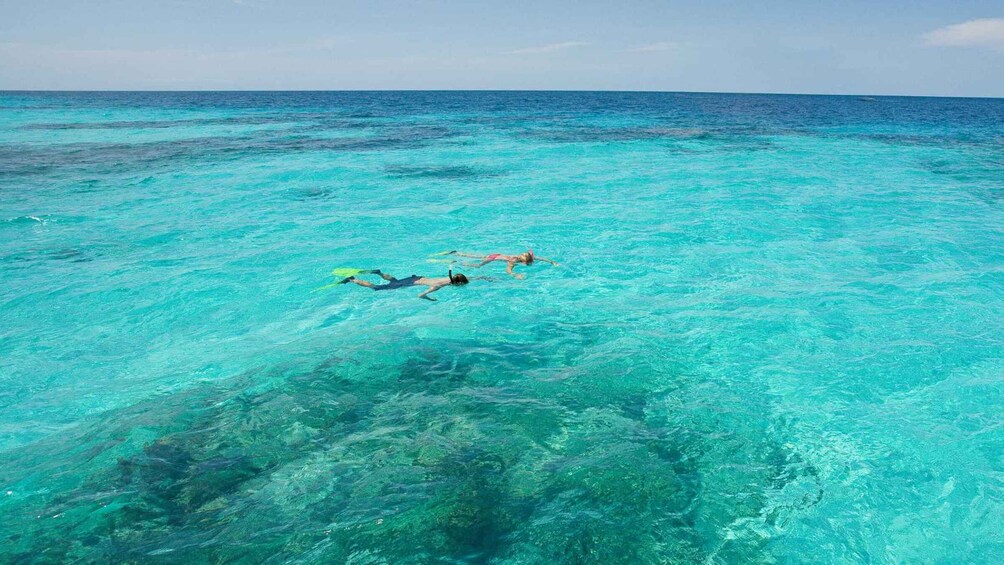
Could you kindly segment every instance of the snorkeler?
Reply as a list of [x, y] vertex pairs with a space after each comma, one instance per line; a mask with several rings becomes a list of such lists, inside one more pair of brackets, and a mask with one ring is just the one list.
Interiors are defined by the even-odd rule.
[[481, 255], [449, 251], [446, 255], [455, 255], [459, 257], [483, 259], [480, 263], [467, 264], [469, 266], [478, 268], [495, 261], [503, 261], [507, 263], [506, 272], [515, 278], [520, 279], [524, 279], [526, 275], [514, 273], [513, 270], [517, 264], [531, 265], [536, 261], [543, 261], [557, 267], [558, 263], [552, 260], [535, 256], [533, 250], [528, 248], [527, 252], [517, 255], [505, 255], [497, 253], [486, 255]]
[[428, 295], [447, 286], [462, 286], [469, 283], [468, 278], [462, 274], [454, 275], [450, 269], [448, 277], [432, 278], [413, 275], [403, 279], [399, 279], [378, 270], [360, 271], [359, 275], [365, 273], [378, 275], [388, 282], [381, 285], [375, 285], [367, 281], [357, 279], [355, 276], [350, 276], [335, 284], [343, 284], [351, 282], [364, 287], [370, 288], [375, 291], [388, 290], [417, 286], [425, 286], [430, 287], [418, 295], [418, 297], [432, 301], [438, 300]]

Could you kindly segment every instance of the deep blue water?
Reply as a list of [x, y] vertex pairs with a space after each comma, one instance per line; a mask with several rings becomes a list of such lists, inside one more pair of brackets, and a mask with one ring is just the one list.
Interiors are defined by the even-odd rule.
[[[0, 93], [0, 562], [487, 562], [492, 563], [1001, 562], [1004, 556], [1004, 100], [655, 93], [483, 92]], [[381, 269], [395, 276], [444, 276], [447, 269], [495, 279], [437, 291], [435, 303], [417, 299], [415, 288], [376, 293], [352, 284], [330, 287], [333, 268]], [[508, 278], [500, 262], [476, 269], [437, 252], [519, 253], [528, 247], [560, 263], [516, 267], [525, 279]]]

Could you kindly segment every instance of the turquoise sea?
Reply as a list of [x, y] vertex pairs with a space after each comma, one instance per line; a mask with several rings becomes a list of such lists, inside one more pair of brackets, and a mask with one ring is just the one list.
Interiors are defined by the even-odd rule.
[[[334, 563], [1001, 563], [1004, 557], [1004, 100], [653, 93], [491, 92], [46, 93], [2, 92], [0, 113], [0, 563]], [[440, 250], [517, 253], [528, 247], [560, 264], [516, 268], [526, 280], [508, 278], [501, 263], [458, 271], [497, 279], [439, 291], [435, 303], [417, 299], [418, 288], [376, 293], [354, 285], [329, 287], [333, 267], [378, 268], [397, 276], [444, 276], [450, 264], [428, 260]]]

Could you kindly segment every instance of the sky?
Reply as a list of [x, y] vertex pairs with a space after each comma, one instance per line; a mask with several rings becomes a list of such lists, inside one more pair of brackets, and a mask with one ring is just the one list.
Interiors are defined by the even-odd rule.
[[454, 0], [0, 0], [0, 89], [113, 90], [337, 90], [390, 89], [627, 90], [979, 96], [1004, 97], [1004, 0], [870, 1], [795, 1], [517, 0], [502, 1]]

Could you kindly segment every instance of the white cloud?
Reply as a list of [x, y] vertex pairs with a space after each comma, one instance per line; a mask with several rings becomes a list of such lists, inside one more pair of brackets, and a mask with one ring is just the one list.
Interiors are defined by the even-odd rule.
[[658, 42], [655, 43], [635, 48], [627, 50], [630, 52], [655, 52], [672, 50], [678, 48], [679, 44], [675, 42]]
[[569, 42], [565, 42], [526, 48], [510, 51], [502, 53], [508, 55], [514, 55], [537, 54], [554, 52], [587, 45], [585, 42], [571, 41]]
[[940, 46], [986, 46], [1004, 49], [1004, 18], [988, 18], [972, 20], [934, 30], [924, 34], [923, 38], [926, 44]]

